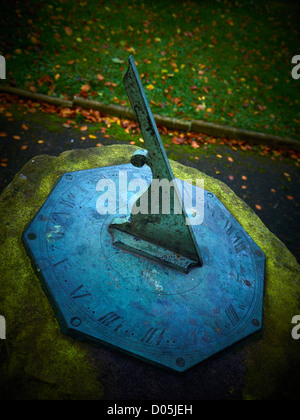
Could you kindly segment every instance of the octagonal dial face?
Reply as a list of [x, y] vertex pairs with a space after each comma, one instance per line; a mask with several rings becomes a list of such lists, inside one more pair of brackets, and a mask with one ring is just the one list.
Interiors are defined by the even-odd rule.
[[[23, 241], [37, 269], [44, 287], [55, 310], [63, 332], [99, 344], [107, 344], [146, 360], [179, 371], [183, 371], [253, 333], [261, 329], [264, 270], [264, 254], [218, 199], [210, 192], [204, 191], [204, 221], [192, 227], [203, 258], [203, 266], [195, 268], [186, 274], [115, 247], [107, 228], [115, 214], [100, 215], [95, 208], [99, 194], [95, 188], [100, 179], [107, 178], [115, 180], [117, 187], [120, 170], [127, 172], [128, 182], [135, 178], [141, 178], [151, 183], [151, 173], [149, 168], [135, 169], [131, 164], [69, 173], [63, 176], [23, 235]], [[124, 213], [117, 200], [117, 210]]]

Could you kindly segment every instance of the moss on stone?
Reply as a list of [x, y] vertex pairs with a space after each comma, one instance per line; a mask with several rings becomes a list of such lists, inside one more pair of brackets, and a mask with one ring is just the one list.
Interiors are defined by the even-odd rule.
[[[0, 196], [0, 215], [1, 219], [0, 234], [0, 312], [7, 320], [7, 340], [0, 341], [0, 385], [3, 397], [16, 398], [55, 399], [100, 399], [103, 394], [103, 387], [101, 383], [101, 372], [95, 371], [93, 362], [89, 356], [89, 345], [72, 339], [62, 334], [47, 298], [44, 294], [21, 241], [21, 236], [26, 224], [30, 222], [48, 195], [59, 178], [63, 173], [97, 167], [128, 163], [133, 152], [137, 148], [133, 146], [116, 145], [83, 150], [73, 150], [62, 153], [59, 157], [39, 156], [29, 161]], [[291, 339], [291, 321], [293, 316], [299, 313], [299, 266], [291, 253], [264, 225], [255, 213], [224, 184], [194, 169], [171, 162], [175, 176], [182, 179], [204, 178], [205, 188], [217, 196], [266, 254], [266, 268], [264, 310], [264, 325], [262, 333], [255, 336], [245, 346], [247, 351], [244, 399], [259, 399], [272, 398], [284, 385], [284, 381], [287, 375], [296, 375], [294, 368], [300, 366], [299, 343]]]

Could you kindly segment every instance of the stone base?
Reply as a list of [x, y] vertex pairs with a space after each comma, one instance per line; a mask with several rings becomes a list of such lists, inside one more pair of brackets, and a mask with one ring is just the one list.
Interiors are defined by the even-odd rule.
[[180, 375], [166, 371], [116, 351], [79, 342], [62, 334], [50, 305], [34, 272], [21, 240], [21, 236], [26, 224], [30, 222], [50, 192], [58, 178], [65, 172], [129, 163], [132, 154], [137, 148], [133, 146], [118, 145], [82, 150], [75, 150], [62, 153], [59, 157], [39, 156], [29, 161], [0, 196], [0, 314], [6, 318], [6, 340], [0, 340], [0, 394], [3, 399], [200, 399], [241, 399], [296, 398], [299, 387], [300, 367], [300, 342], [291, 337], [293, 316], [300, 315], [300, 268], [292, 254], [264, 225], [254, 212], [223, 183], [191, 168], [170, 162], [175, 176], [182, 179], [203, 178], [205, 188], [216, 195], [245, 229], [266, 255], [266, 268], [263, 331], [245, 343]]

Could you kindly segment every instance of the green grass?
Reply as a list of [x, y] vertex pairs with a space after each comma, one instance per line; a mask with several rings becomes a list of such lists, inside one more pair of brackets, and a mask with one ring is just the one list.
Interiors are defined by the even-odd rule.
[[80, 93], [83, 85], [90, 85], [86, 97], [109, 103], [128, 104], [121, 77], [126, 72], [128, 55], [132, 54], [137, 64], [153, 112], [172, 117], [187, 119], [198, 119], [300, 139], [300, 117], [299, 106], [300, 80], [296, 81], [291, 76], [291, 58], [299, 53], [299, 23], [296, 16], [300, 9], [296, 2], [291, 0], [281, 1], [189, 1], [183, 2], [171, 0], [151, 1], [108, 1], [33, 0], [17, 4], [7, 1], [6, 16], [1, 17], [0, 51], [7, 59], [8, 81], [17, 86], [60, 97], [70, 97]]

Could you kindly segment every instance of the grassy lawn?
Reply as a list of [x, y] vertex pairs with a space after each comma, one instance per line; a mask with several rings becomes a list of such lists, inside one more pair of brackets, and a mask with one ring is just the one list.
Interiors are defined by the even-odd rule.
[[114, 0], [110, 1], [37, 0], [13, 2], [5, 0], [6, 7], [2, 7], [0, 45], [0, 53], [5, 56], [7, 69], [7, 83], [42, 93], [71, 99], [74, 94], [108, 103], [113, 103], [129, 106], [122, 81], [122, 76], [126, 70], [128, 56], [132, 53], [137, 64], [153, 113], [184, 119], [198, 119], [300, 139], [300, 80], [295, 80], [291, 77], [292, 57], [300, 53], [299, 2], [290, 0], [280, 1], [188, 1], [184, 2], [171, 0], [145, 1]]

